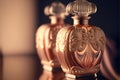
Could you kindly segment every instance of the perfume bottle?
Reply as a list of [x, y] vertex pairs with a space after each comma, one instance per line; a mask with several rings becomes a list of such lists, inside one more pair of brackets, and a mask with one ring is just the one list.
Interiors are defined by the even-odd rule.
[[98, 27], [91, 25], [88, 24], [88, 20], [90, 19], [89, 15], [95, 13], [97, 10], [97, 8], [95, 4], [87, 1], [88, 0], [75, 0], [75, 1], [68, 4], [66, 8], [66, 11], [70, 14], [75, 15], [71, 18], [73, 18], [73, 23], [75, 24], [71, 27], [65, 27], [61, 29], [58, 33], [56, 41], [56, 48], [58, 59], [64, 72], [65, 72], [67, 77], [76, 78], [81, 76], [95, 74], [99, 71], [100, 67], [101, 58], [103, 53], [106, 42], [106, 38], [104, 33], [103, 30]]
[[60, 2], [53, 2], [53, 3], [45, 7], [44, 11], [45, 15], [49, 15], [51, 17], [49, 17], [51, 21], [50, 23], [44, 24], [39, 27], [36, 33], [36, 46], [38, 54], [41, 60], [41, 64], [43, 65], [43, 69], [47, 70], [48, 71], [52, 71], [61, 67], [60, 66], [58, 59], [56, 57], [56, 48], [55, 50], [56, 46], [55, 44], [56, 42], [56, 38], [58, 31], [63, 27], [68, 25], [64, 23], [64, 19], [67, 14], [66, 15], [65, 6]]

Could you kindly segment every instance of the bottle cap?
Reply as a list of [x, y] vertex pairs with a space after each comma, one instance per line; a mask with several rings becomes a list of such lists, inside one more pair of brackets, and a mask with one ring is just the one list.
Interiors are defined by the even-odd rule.
[[66, 12], [73, 15], [82, 16], [87, 16], [91, 14], [96, 13], [97, 9], [96, 5], [93, 3], [89, 2], [86, 0], [75, 0], [75, 1], [68, 4], [66, 8]]
[[65, 5], [58, 1], [57, 2], [53, 2], [53, 3], [45, 7], [44, 11], [45, 15], [51, 15], [59, 17], [63, 17], [67, 15], [65, 8]]

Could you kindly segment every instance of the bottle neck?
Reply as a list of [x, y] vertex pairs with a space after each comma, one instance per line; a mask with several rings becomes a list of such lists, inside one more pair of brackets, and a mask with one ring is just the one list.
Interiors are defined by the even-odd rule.
[[64, 22], [64, 18], [53, 16], [51, 16], [49, 17], [51, 21], [49, 22], [52, 24], [63, 24]]
[[86, 16], [82, 17], [76, 16], [71, 17], [73, 18], [73, 25], [88, 25], [88, 21], [90, 17]]

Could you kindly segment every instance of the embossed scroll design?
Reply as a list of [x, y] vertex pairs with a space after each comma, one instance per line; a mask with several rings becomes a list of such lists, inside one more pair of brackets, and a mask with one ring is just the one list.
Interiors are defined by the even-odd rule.
[[80, 26], [79, 24], [79, 27], [74, 27], [61, 29], [58, 34], [57, 39], [56, 46], [58, 53], [58, 57], [64, 71], [68, 73], [77, 75], [82, 74], [90, 73], [94, 73], [99, 71], [99, 66], [101, 58], [101, 54], [102, 55], [105, 44], [105, 37], [104, 33], [100, 28], [92, 26]]

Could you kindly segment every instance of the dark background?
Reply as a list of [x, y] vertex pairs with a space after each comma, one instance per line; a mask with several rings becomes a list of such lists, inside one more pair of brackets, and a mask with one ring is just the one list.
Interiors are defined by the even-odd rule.
[[[94, 14], [90, 15], [91, 17], [90, 21], [89, 19], [89, 24], [90, 24], [100, 27], [102, 30], [103, 28], [103, 30], [108, 38], [109, 39], [113, 41], [115, 45], [115, 47], [117, 51], [116, 50], [117, 54], [116, 52], [115, 57], [112, 63], [113, 66], [116, 71], [117, 72], [119, 73], [120, 72], [119, 67], [120, 67], [119, 63], [120, 65], [120, 58], [119, 60], [120, 53], [119, 55], [120, 49], [120, 35], [119, 37], [120, 32], [120, 28], [119, 28], [120, 26], [119, 21], [120, 23], [119, 10], [120, 10], [119, 7], [120, 7], [119, 4], [119, 0], [87, 0], [94, 3], [97, 5], [97, 12]], [[47, 4], [48, 5], [54, 1], [56, 0], [36, 0], [37, 2], [37, 23], [36, 30], [38, 27], [39, 26], [45, 23], [49, 23], [50, 19], [49, 21], [49, 17], [44, 15], [44, 8]], [[70, 2], [75, 1], [73, 0], [58, 0], [61, 2], [66, 5]], [[72, 24], [72, 20], [69, 15], [65, 20], [66, 23]], [[111, 55], [113, 54], [108, 54]], [[112, 60], [112, 57], [111, 58]]]

